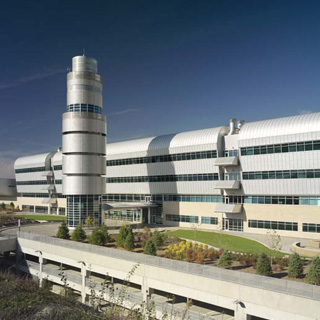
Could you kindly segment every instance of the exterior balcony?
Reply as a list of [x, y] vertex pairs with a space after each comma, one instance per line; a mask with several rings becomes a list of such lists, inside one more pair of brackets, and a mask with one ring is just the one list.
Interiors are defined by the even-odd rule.
[[240, 189], [240, 181], [238, 180], [219, 180], [221, 181], [217, 181], [214, 187], [216, 189], [225, 189], [229, 190], [230, 189], [235, 190]]
[[243, 212], [242, 211], [242, 204], [230, 204], [218, 203], [215, 208], [214, 211], [214, 212], [231, 213], [235, 213], [235, 214]]
[[228, 166], [237, 166], [239, 163], [239, 158], [236, 156], [232, 156], [230, 157], [220, 157], [215, 159], [214, 165], [217, 166], [227, 167]]

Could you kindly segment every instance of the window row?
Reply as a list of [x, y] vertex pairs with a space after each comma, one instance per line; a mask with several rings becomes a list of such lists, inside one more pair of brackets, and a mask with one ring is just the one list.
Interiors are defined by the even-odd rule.
[[277, 221], [257, 220], [249, 220], [249, 228], [253, 228], [270, 229], [276, 230], [293, 231], [298, 231], [298, 223], [296, 222], [289, 222]]
[[199, 217], [197, 216], [178, 215], [171, 214], [168, 214], [166, 215], [166, 219], [167, 221], [178, 222], [197, 223], [199, 222]]
[[156, 156], [142, 157], [122, 159], [110, 160], [107, 161], [107, 166], [113, 166], [130, 165], [134, 164], [153, 163], [166, 162], [177, 161], [190, 160], [201, 159], [205, 159], [216, 158], [217, 156], [217, 151], [215, 150], [209, 150], [211, 151], [192, 152], [188, 153], [184, 153], [165, 155]]
[[[18, 197], [23, 197], [40, 198], [47, 198], [49, 197], [49, 193], [22, 193], [18, 194]], [[66, 198], [66, 196], [59, 193], [55, 194], [51, 194], [51, 198]]]
[[251, 180], [272, 179], [299, 179], [320, 178], [320, 169], [303, 169], [301, 170], [290, 170], [268, 171], [245, 172], [242, 173], [243, 180]]
[[257, 204], [271, 204], [292, 205], [313, 205], [320, 206], [320, 196], [245, 196], [244, 201], [244, 203]]
[[181, 202], [205, 202], [222, 203], [223, 201], [223, 196], [217, 195], [164, 195], [164, 201], [168, 201], [170, 202], [174, 201]]
[[149, 182], [166, 182], [189, 181], [209, 181], [218, 180], [218, 173], [210, 173], [206, 174], [194, 174], [174, 175], [170, 175], [148, 176], [139, 176], [123, 177], [119, 177], [107, 178], [106, 181], [108, 183], [126, 183]]
[[[48, 185], [51, 184], [46, 181], [48, 180], [34, 180], [32, 181], [17, 181], [16, 185]], [[55, 180], [55, 184], [62, 184], [62, 180]]]
[[303, 232], [318, 233], [320, 233], [320, 224], [310, 223], [303, 223]]
[[142, 202], [152, 201], [155, 202], [162, 202], [162, 195], [138, 194], [105, 194], [107, 195], [103, 195], [103, 201], [110, 202], [135, 202], [133, 201]]
[[67, 107], [67, 112], [80, 112], [99, 113], [99, 115], [102, 111], [102, 109], [101, 107], [89, 104], [72, 104], [68, 106]]
[[53, 166], [53, 167], [55, 171], [62, 170], [62, 165], [57, 165]]
[[297, 152], [305, 151], [320, 150], [320, 140], [315, 140], [317, 141], [309, 141], [289, 143], [276, 144], [259, 146], [245, 147], [241, 148], [241, 156], [253, 155], [268, 154], [278, 153]]
[[15, 171], [16, 174], [21, 173], [39, 172], [41, 172], [46, 171], [45, 167], [35, 167], [31, 168], [27, 168], [17, 169]]
[[202, 216], [201, 219], [201, 223], [204, 224], [218, 225], [218, 218], [216, 217], [206, 217]]

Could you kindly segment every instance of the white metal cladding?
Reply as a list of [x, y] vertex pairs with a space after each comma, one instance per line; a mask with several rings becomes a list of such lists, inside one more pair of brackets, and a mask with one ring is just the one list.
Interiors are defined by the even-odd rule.
[[41, 154], [38, 154], [29, 156], [21, 157], [16, 160], [14, 164], [14, 169], [30, 168], [35, 167], [42, 167], [44, 166], [49, 169], [50, 167], [50, 159], [53, 154], [54, 153], [45, 153]]
[[93, 58], [85, 56], [74, 56], [72, 60], [72, 70], [75, 71], [84, 71], [88, 72], [97, 73], [98, 69], [97, 68], [97, 60]]
[[221, 195], [220, 191], [213, 188], [218, 181], [188, 181], [186, 182], [168, 182], [146, 183], [113, 183], [107, 184], [107, 193], [110, 194], [160, 194], [190, 194]]
[[100, 133], [105, 135], [106, 129], [106, 117], [101, 114], [90, 113], [76, 112], [67, 112], [63, 114], [62, 130], [65, 134], [65, 132], [78, 132], [82, 131]]
[[101, 154], [105, 155], [106, 149], [106, 140], [105, 136], [95, 134], [83, 133], [70, 133], [63, 136], [62, 140], [63, 148], [63, 153], [83, 152], [90, 153]]
[[261, 121], [248, 123], [245, 123], [242, 127], [239, 134], [239, 147], [278, 143], [282, 143], [309, 140], [315, 140], [320, 139], [320, 113], [310, 113], [312, 114], [307, 114]]
[[111, 166], [107, 167], [107, 177], [117, 177], [136, 176], [169, 175], [189, 174], [206, 173], [219, 173], [219, 168], [216, 166], [214, 166], [214, 159], [201, 159], [197, 160], [190, 160], [158, 163], [138, 164], [118, 166]]
[[62, 153], [61, 151], [57, 151], [54, 155], [51, 160], [51, 164], [52, 166], [57, 165], [62, 165]]
[[106, 175], [106, 164], [105, 157], [98, 157], [94, 155], [69, 155], [63, 158], [63, 174], [85, 174]]
[[[320, 169], [320, 150], [316, 151], [292, 152], [285, 153], [269, 154], [257, 155], [243, 156], [239, 159], [241, 159], [241, 167], [243, 172], [251, 171], [286, 170], [313, 169]], [[320, 195], [320, 189], [319, 192]]]
[[298, 195], [320, 195], [320, 179], [272, 179], [270, 180], [245, 180], [241, 181], [242, 186], [244, 194], [253, 195]]
[[5, 196], [12, 197], [16, 196], [17, 193], [15, 179], [0, 178], [0, 196]]
[[105, 177], [95, 176], [85, 176], [81, 175], [81, 176], [75, 175], [77, 176], [69, 175], [71, 176], [63, 175], [63, 194], [72, 195], [86, 195], [105, 194], [106, 184]]
[[211, 150], [216, 150], [218, 147], [218, 141], [227, 131], [227, 127], [219, 127], [215, 128], [212, 128], [166, 135], [133, 140], [113, 143], [108, 144], [108, 151], [107, 149], [108, 160], [146, 156], [178, 153], [187, 152]]

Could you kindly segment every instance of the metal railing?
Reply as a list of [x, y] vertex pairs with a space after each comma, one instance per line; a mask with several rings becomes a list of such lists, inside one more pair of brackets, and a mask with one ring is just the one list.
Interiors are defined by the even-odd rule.
[[287, 280], [278, 279], [270, 277], [261, 276], [232, 270], [228, 270], [216, 267], [203, 265], [181, 261], [147, 255], [98, 246], [66, 240], [54, 238], [36, 234], [24, 232], [18, 232], [18, 239], [22, 238], [53, 245], [61, 246], [67, 248], [105, 256], [128, 261], [135, 263], [150, 265], [162, 268], [204, 277], [233, 283], [282, 293], [320, 301], [320, 286]]

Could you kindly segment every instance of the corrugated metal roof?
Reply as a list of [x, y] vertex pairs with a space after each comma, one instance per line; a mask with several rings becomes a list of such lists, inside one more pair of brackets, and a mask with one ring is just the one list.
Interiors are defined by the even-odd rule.
[[21, 167], [30, 166], [34, 166], [39, 164], [43, 164], [44, 167], [47, 157], [51, 154], [49, 153], [44, 153], [42, 154], [38, 154], [29, 156], [21, 157], [16, 160], [14, 164], [14, 168]]
[[309, 113], [311, 114], [306, 114], [288, 117], [261, 121], [248, 123], [245, 123], [242, 127], [239, 134], [239, 140], [243, 140], [259, 138], [278, 136], [284, 135], [297, 134], [319, 131], [320, 125], [320, 113]]
[[164, 149], [206, 144], [215, 144], [217, 143], [220, 131], [226, 127], [218, 127], [216, 128], [212, 128], [178, 133], [146, 138], [132, 140], [113, 143], [107, 144], [107, 155], [111, 155], [125, 153], [130, 153]]

